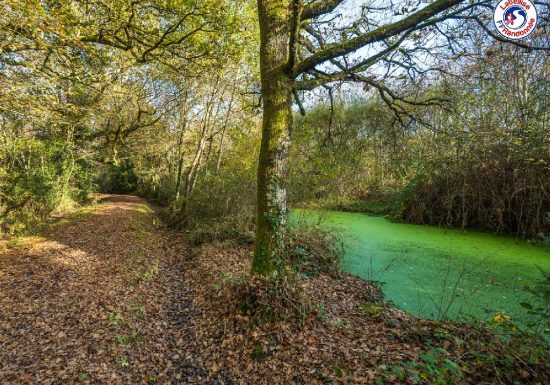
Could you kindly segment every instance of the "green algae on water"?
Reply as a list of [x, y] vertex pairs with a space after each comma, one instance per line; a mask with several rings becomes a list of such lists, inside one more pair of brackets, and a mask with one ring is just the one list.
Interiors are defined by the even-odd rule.
[[345, 235], [346, 253], [341, 265], [344, 270], [366, 279], [380, 282], [387, 299], [391, 300], [397, 307], [416, 315], [428, 318], [474, 319], [489, 319], [500, 312], [519, 320], [525, 319], [526, 313], [519, 302], [530, 301], [531, 295], [525, 290], [525, 286], [532, 286], [543, 278], [538, 267], [550, 272], [550, 251], [516, 238], [472, 231], [467, 231], [430, 226], [393, 223], [384, 218], [355, 213], [320, 210], [295, 210], [293, 215], [302, 215], [315, 220], [322, 216], [327, 226], [335, 226], [343, 230]]

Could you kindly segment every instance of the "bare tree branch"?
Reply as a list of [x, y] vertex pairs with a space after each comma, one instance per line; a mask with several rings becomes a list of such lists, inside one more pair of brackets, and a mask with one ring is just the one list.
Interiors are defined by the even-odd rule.
[[331, 12], [337, 8], [344, 0], [323, 0], [321, 1], [315, 2], [305, 7], [302, 13], [301, 18], [302, 21], [314, 18]]
[[346, 41], [336, 44], [329, 45], [315, 54], [310, 56], [296, 65], [293, 72], [297, 76], [312, 69], [319, 64], [355, 51], [360, 48], [373, 43], [381, 41], [389, 37], [397, 35], [410, 29], [415, 27], [434, 16], [463, 2], [463, 0], [438, 0], [428, 6], [399, 21], [375, 29]]

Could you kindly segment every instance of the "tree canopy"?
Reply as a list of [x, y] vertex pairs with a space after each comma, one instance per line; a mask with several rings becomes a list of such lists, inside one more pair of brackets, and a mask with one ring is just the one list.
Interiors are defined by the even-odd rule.
[[[172, 223], [185, 225], [202, 216], [245, 216], [243, 234], [256, 229], [255, 273], [272, 274], [283, 257], [287, 217], [286, 179], [293, 161], [311, 173], [291, 170], [291, 186], [299, 191], [317, 177], [319, 183], [341, 185], [330, 194], [347, 197], [353, 189], [342, 186], [357, 178], [356, 194], [386, 181], [389, 174], [401, 186], [420, 176], [429, 163], [420, 145], [428, 133], [435, 133], [445, 145], [436, 158], [440, 162], [456, 139], [462, 144], [471, 139], [473, 128], [482, 126], [477, 117], [484, 115], [486, 125], [497, 126], [496, 95], [510, 95], [510, 108], [505, 110], [506, 128], [494, 131], [499, 141], [511, 132], [529, 142], [538, 138], [545, 144], [544, 104], [538, 104], [547, 93], [548, 3], [537, 3], [540, 19], [536, 32], [526, 40], [511, 42], [501, 38], [490, 24], [493, 4], [483, 1], [438, 0], [430, 2], [385, 3], [374, 1], [297, 0], [245, 2], [193, 1], [55, 1], [37, 0], [28, 2], [6, 1], [2, 3], [0, 62], [3, 172], [2, 213], [7, 233], [60, 209], [98, 189], [126, 192], [137, 191], [170, 207]], [[514, 88], [503, 89], [484, 78], [488, 72], [517, 79]], [[312, 113], [297, 122], [298, 149], [290, 150], [295, 113]], [[413, 214], [410, 207], [401, 214], [413, 221], [426, 221], [424, 214]], [[363, 164], [365, 153], [374, 154], [375, 164]], [[503, 66], [486, 64], [499, 57], [506, 60]], [[452, 225], [471, 220], [459, 215]], [[486, 160], [479, 159], [465, 167], [477, 167]], [[304, 196], [317, 196], [323, 192], [303, 191]], [[256, 201], [256, 218], [248, 216]], [[337, 183], [335, 171], [347, 177]], [[427, 222], [445, 222], [436, 215]], [[315, 102], [320, 95], [329, 105]], [[541, 74], [527, 69], [541, 66]], [[521, 129], [509, 128], [522, 121]], [[401, 145], [417, 149], [406, 152]], [[250, 179], [257, 172], [256, 186]]]

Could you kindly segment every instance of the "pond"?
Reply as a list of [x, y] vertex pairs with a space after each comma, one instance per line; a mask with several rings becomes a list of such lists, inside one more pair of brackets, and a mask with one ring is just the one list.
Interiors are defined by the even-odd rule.
[[542, 280], [543, 276], [539, 269], [550, 272], [550, 251], [515, 238], [479, 232], [430, 226], [395, 223], [384, 218], [357, 213], [317, 210], [295, 210], [294, 216], [305, 215], [309, 220], [321, 217], [326, 225], [340, 228], [344, 235], [346, 250], [341, 267], [348, 272], [366, 279], [380, 282], [387, 299], [391, 300], [397, 307], [419, 316], [438, 319], [444, 316], [453, 319], [491, 319], [497, 312], [502, 312], [517, 320], [524, 320], [527, 312], [520, 306], [520, 302], [529, 301], [532, 296], [525, 290], [525, 286], [531, 286]]

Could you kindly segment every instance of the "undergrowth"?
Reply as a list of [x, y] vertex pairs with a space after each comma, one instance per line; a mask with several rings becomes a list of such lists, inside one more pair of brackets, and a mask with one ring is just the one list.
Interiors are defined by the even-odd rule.
[[302, 325], [307, 316], [315, 310], [315, 306], [308, 297], [304, 294], [299, 285], [299, 277], [292, 274], [276, 274], [278, 275], [267, 277], [252, 277], [235, 286], [234, 290], [239, 304], [239, 311], [241, 314], [251, 318], [256, 324], [272, 323], [286, 321], [292, 324]]
[[345, 251], [342, 232], [336, 228], [324, 225], [322, 217], [315, 221], [310, 221], [305, 218], [301, 217], [296, 219], [290, 228], [287, 240], [287, 262], [293, 270], [302, 273], [306, 278], [314, 276], [321, 272], [325, 272], [335, 276], [339, 271], [339, 266]]
[[238, 217], [232, 217], [215, 220], [209, 223], [200, 221], [202, 222], [195, 223], [186, 230], [188, 240], [192, 245], [197, 246], [208, 243], [216, 242], [231, 241], [240, 244], [252, 244], [254, 240], [254, 234], [253, 227], [247, 219]]
[[384, 374], [383, 378], [379, 378], [376, 382], [377, 385], [383, 385], [387, 383], [404, 382], [404, 383], [434, 385], [454, 385], [460, 383], [463, 378], [463, 374], [459, 365], [449, 358], [449, 354], [445, 349], [432, 347], [425, 353], [421, 355], [417, 361], [401, 361], [397, 364], [390, 366]]
[[320, 222], [310, 222], [299, 218], [289, 228], [286, 237], [286, 248], [285, 259], [279, 266], [278, 271], [269, 276], [251, 276], [235, 285], [235, 290], [240, 306], [239, 312], [250, 317], [258, 324], [287, 321], [292, 324], [303, 325], [305, 319], [310, 315], [317, 314], [319, 307], [305, 293], [302, 288], [302, 282], [323, 273], [336, 277], [339, 271], [338, 267], [344, 251], [342, 240], [338, 231], [325, 226]]

